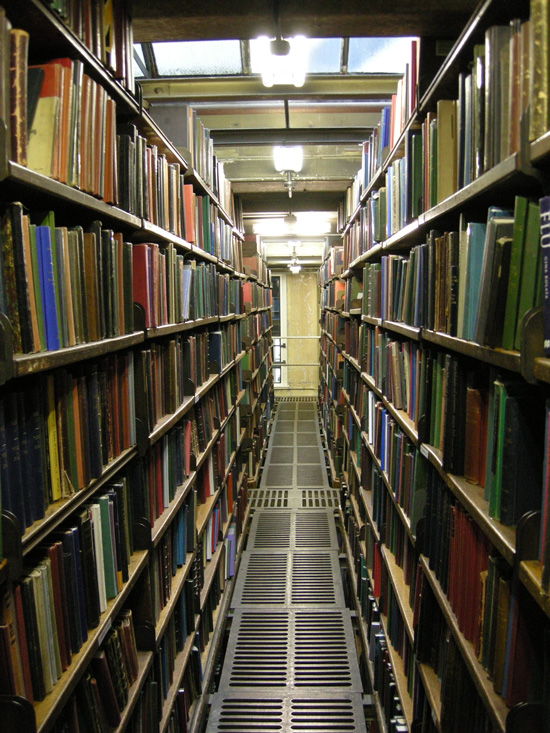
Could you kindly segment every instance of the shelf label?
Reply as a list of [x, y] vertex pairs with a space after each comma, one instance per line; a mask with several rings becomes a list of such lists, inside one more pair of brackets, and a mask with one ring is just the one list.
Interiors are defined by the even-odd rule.
[[429, 458], [429, 453], [428, 448], [426, 444], [422, 444], [420, 448], [420, 451], [422, 455], [426, 458]]

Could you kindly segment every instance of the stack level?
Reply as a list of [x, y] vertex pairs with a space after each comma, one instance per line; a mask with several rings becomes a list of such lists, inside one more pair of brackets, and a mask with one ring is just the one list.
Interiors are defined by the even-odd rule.
[[341, 577], [334, 510], [338, 507], [338, 492], [329, 487], [315, 404], [297, 401], [283, 403], [278, 407], [259, 489], [252, 490], [250, 499], [254, 512], [247, 549], [243, 554], [232, 601], [233, 616], [219, 690], [212, 698], [207, 733], [239, 731], [328, 731], [336, 733], [366, 731], [362, 703], [362, 687], [356, 654], [350, 611], [346, 608]]

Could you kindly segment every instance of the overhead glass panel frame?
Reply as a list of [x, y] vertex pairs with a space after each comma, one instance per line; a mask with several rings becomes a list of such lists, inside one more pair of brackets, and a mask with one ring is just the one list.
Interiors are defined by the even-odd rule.
[[411, 44], [414, 39], [412, 37], [362, 38], [353, 37], [349, 41], [348, 74], [366, 73], [404, 73], [406, 65], [411, 59]]
[[159, 76], [222, 76], [242, 74], [242, 68], [241, 46], [239, 40], [217, 40], [215, 41], [197, 41], [165, 42], [153, 43], [152, 47], [155, 57]]

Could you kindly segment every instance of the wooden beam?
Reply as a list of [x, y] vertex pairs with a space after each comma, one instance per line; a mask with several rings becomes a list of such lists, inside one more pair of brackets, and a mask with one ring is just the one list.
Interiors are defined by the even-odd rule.
[[[280, 5], [281, 30], [284, 37], [302, 33], [308, 37], [385, 36], [412, 35], [438, 37], [456, 37], [477, 5], [477, 0], [423, 0], [421, 6], [406, 0], [340, 0], [281, 0]], [[262, 35], [275, 36], [273, 6], [271, 0], [217, 0], [209, 3], [183, 2], [179, 0], [133, 0], [134, 35], [136, 42], [149, 42], [167, 40], [246, 39]]]

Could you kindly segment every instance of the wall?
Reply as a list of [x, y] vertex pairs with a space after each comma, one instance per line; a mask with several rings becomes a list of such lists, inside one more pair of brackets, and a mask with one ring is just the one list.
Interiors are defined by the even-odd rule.
[[276, 396], [307, 396], [316, 397], [318, 392], [319, 366], [319, 343], [318, 338], [320, 333], [319, 316], [319, 290], [316, 270], [306, 271], [302, 270], [299, 274], [287, 274], [287, 337], [316, 337], [314, 338], [287, 338], [287, 344], [286, 353], [283, 357], [288, 364], [315, 364], [315, 366], [288, 366], [288, 388], [276, 388]]

